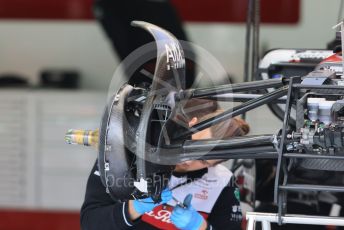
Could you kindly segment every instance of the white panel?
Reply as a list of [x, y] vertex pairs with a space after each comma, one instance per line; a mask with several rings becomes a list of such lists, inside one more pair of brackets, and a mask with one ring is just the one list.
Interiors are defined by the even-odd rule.
[[64, 138], [66, 131], [71, 128], [84, 129], [94, 129], [99, 128], [100, 120], [104, 109], [106, 93], [78, 91], [32, 91], [2, 90], [0, 94], [0, 207], [13, 207], [59, 209], [79, 209], [84, 196], [86, 181], [97, 155], [96, 149], [82, 146], [69, 145], [65, 143]]
[[72, 172], [67, 176], [66, 174], [58, 175], [59, 174], [50, 175], [47, 173], [42, 177], [41, 200], [39, 207], [47, 209], [67, 209], [80, 210], [84, 197], [87, 179], [87, 175], [74, 175], [74, 172]]
[[37, 101], [38, 105], [39, 121], [40, 125], [37, 129], [37, 134], [36, 139], [38, 143], [37, 152], [39, 155], [39, 160], [40, 181], [38, 186], [40, 193], [38, 203], [40, 207], [48, 208], [79, 209], [84, 196], [86, 181], [97, 155], [97, 151], [91, 147], [69, 145], [65, 143], [64, 138], [66, 131], [71, 128], [80, 129], [98, 129], [104, 108], [106, 94], [92, 92], [94, 93], [64, 91], [64, 92], [45, 93], [43, 98], [39, 96]]
[[0, 205], [19, 205], [25, 202], [27, 198], [26, 193], [26, 187], [27, 183], [26, 178], [26, 159], [25, 150], [27, 147], [25, 138], [22, 134], [27, 131], [26, 120], [22, 118], [27, 114], [27, 99], [25, 98], [25, 94], [14, 94], [6, 95], [5, 92], [1, 92], [0, 95], [0, 159]]

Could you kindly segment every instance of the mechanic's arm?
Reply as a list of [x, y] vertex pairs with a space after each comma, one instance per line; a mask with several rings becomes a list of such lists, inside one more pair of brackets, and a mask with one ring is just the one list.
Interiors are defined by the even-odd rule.
[[239, 191], [237, 187], [231, 181], [228, 186], [224, 188], [214, 206], [208, 218], [208, 229], [223, 229], [223, 226], [228, 226], [228, 230], [241, 230], [242, 214], [239, 199]]
[[[115, 230], [130, 229], [134, 224], [131, 218], [129, 211], [130, 207], [128, 202], [116, 202], [112, 200], [110, 196], [106, 193], [105, 188], [101, 182], [99, 174], [97, 176], [97, 162], [93, 168], [89, 177], [87, 184], [86, 193], [84, 203], [81, 209], [81, 229], [86, 230]], [[135, 217], [135, 214], [132, 216]]]
[[84, 203], [81, 209], [81, 226], [83, 230], [96, 230], [100, 229], [105, 230], [130, 229], [135, 224], [135, 220], [137, 220], [146, 212], [151, 211], [155, 207], [162, 203], [167, 203], [172, 197], [172, 192], [167, 189], [163, 190], [161, 197], [162, 201], [159, 203], [154, 203], [150, 197], [142, 200], [130, 200], [126, 202], [115, 202], [106, 192], [105, 188], [101, 182], [100, 176], [97, 172], [97, 162], [93, 168], [87, 184], [85, 199]]

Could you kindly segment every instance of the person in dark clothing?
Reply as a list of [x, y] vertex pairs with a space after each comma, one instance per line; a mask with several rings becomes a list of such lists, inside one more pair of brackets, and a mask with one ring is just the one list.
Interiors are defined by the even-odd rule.
[[[96, 162], [93, 168], [90, 176], [88, 180], [84, 204], [81, 209], [81, 226], [83, 230], [90, 230], [143, 229], [186, 229], [190, 230], [197, 229], [221, 229], [240, 230], [242, 216], [239, 196], [239, 191], [235, 184], [234, 175], [224, 166], [219, 163], [223, 160], [195, 160], [184, 162], [177, 164], [170, 179], [167, 187], [162, 194], [162, 202], [158, 204], [154, 204], [147, 198], [142, 202], [139, 200], [130, 200], [122, 202], [113, 200], [106, 192], [105, 188], [101, 182]], [[248, 129], [248, 125], [243, 121], [237, 118], [233, 118], [194, 134], [192, 139], [199, 139], [220, 138], [217, 134], [224, 138], [228, 135], [243, 135], [247, 133]], [[191, 127], [201, 121], [207, 109], [211, 108], [213, 117], [218, 113], [217, 106], [210, 102], [210, 104], [205, 103], [206, 107], [203, 111], [198, 110], [198, 114], [202, 114], [200, 118], [193, 116], [189, 123]], [[218, 127], [227, 128], [227, 132], [221, 133]], [[188, 113], [192, 116], [192, 112]]]
[[[100, 229], [105, 230], [128, 229], [176, 229], [170, 220], [172, 206], [164, 209], [163, 205], [159, 205], [154, 209], [135, 220], [131, 219], [129, 211], [129, 201], [125, 202], [116, 202], [107, 194], [103, 185], [98, 175], [98, 171], [96, 163], [88, 180], [85, 201], [81, 210], [81, 228], [84, 230], [96, 230]], [[236, 196], [238, 192], [237, 188], [233, 185], [233, 179], [231, 174], [228, 174], [222, 165], [217, 165], [210, 174], [208, 168], [198, 170], [186, 173], [173, 173], [174, 181], [183, 180], [191, 180], [197, 183], [201, 183], [211, 176], [217, 175], [220, 172], [219, 176], [226, 175], [230, 180], [226, 186], [225, 185], [214, 203], [199, 207], [195, 205], [194, 208], [201, 209], [199, 212], [207, 220], [209, 229], [223, 229], [224, 226], [228, 226], [228, 229], [239, 230], [241, 222], [241, 210], [239, 201]], [[193, 199], [196, 200], [198, 196], [200, 201], [208, 196], [207, 190], [202, 191]], [[190, 192], [190, 188], [197, 188], [194, 184], [190, 183], [187, 187], [182, 186], [178, 188], [185, 190], [186, 194]], [[196, 180], [203, 178], [201, 181]]]
[[[188, 41], [188, 38], [182, 24], [177, 12], [169, 0], [114, 0], [94, 0], [94, 13], [95, 17], [101, 25], [107, 36], [111, 42], [114, 51], [122, 61], [131, 53], [138, 48], [144, 45], [154, 41], [153, 37], [145, 31], [131, 26], [131, 21], [136, 20], [148, 22], [158, 26], [170, 32], [179, 40]], [[194, 80], [194, 66], [192, 61], [187, 61], [186, 72], [187, 74], [186, 85], [187, 89], [191, 86]], [[128, 76], [130, 82], [139, 83], [145, 78], [140, 73], [136, 73], [132, 76]], [[189, 53], [185, 55], [193, 60], [195, 56], [191, 50], [190, 46], [184, 48], [184, 50]], [[150, 66], [155, 64], [155, 59], [147, 64], [149, 69], [155, 69]], [[186, 44], [182, 44], [182, 46], [186, 46]]]
[[94, 0], [94, 14], [96, 18], [100, 23], [106, 34], [110, 40], [115, 51], [121, 60], [125, 59], [128, 55], [136, 49], [154, 40], [150, 34], [142, 30], [133, 27], [129, 24], [134, 20], [142, 20], [156, 25], [169, 31], [179, 40], [188, 40], [180, 19], [172, 4], [167, 0]]

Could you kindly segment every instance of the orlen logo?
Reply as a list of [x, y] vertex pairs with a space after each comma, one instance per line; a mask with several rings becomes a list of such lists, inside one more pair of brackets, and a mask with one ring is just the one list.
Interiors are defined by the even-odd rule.
[[155, 213], [156, 212], [152, 211], [146, 213], [147, 215], [152, 217], [163, 222], [170, 223], [172, 223], [170, 219], [171, 213], [171, 211], [167, 210], [160, 210]]
[[204, 200], [208, 199], [208, 191], [207, 190], [203, 190], [199, 193], [195, 193], [194, 196], [196, 198]]

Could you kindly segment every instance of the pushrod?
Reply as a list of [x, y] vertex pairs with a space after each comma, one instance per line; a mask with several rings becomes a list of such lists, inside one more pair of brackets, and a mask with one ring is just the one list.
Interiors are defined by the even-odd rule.
[[286, 94], [288, 90], [288, 86], [285, 86], [272, 92], [246, 102], [232, 108], [223, 112], [223, 113], [201, 122], [195, 125], [189, 129], [180, 134], [176, 139], [185, 139], [190, 136], [194, 133], [205, 129], [215, 124], [217, 124], [223, 121], [239, 115], [246, 112], [265, 104], [266, 104]]
[[277, 88], [283, 86], [287, 80], [283, 78], [278, 78], [280, 79], [271, 79], [263, 80], [248, 82], [231, 84], [227, 84], [219, 86], [210, 87], [193, 89], [189, 89], [182, 91], [177, 94], [177, 98], [183, 99], [184, 98], [188, 99], [191, 98], [196, 98], [210, 96], [219, 94], [239, 92], [263, 89], [272, 88]]

